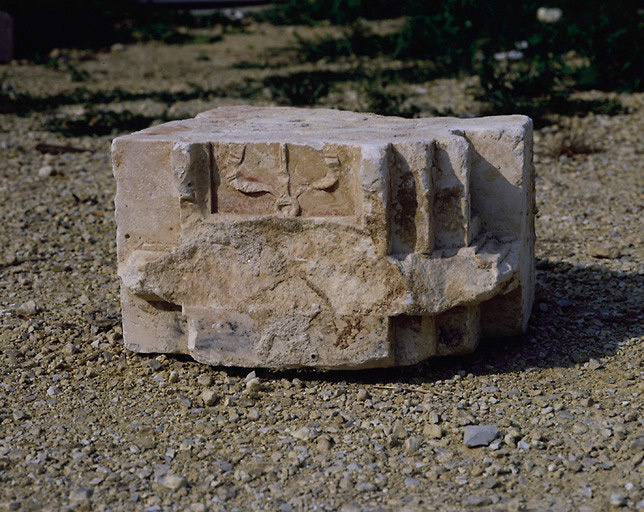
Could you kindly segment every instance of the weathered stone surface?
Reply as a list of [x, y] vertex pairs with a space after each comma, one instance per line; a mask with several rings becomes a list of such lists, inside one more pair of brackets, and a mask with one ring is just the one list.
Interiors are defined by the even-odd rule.
[[119, 274], [122, 281], [123, 330], [126, 346], [134, 351], [187, 353], [209, 364], [272, 367], [361, 368], [412, 364], [431, 356], [471, 352], [481, 336], [513, 335], [525, 330], [532, 304], [534, 285], [534, 186], [531, 120], [522, 116], [469, 119], [401, 119], [339, 111], [284, 108], [226, 107], [205, 112], [193, 119], [157, 126], [114, 140], [112, 152], [117, 188], [116, 209]]

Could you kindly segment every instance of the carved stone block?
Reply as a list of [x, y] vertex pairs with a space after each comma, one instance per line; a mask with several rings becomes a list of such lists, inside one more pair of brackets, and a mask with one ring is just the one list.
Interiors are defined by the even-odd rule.
[[469, 119], [402, 119], [339, 111], [284, 108], [224, 107], [200, 114], [194, 119], [168, 123], [115, 139], [112, 151], [117, 188], [116, 207], [119, 276], [122, 282], [123, 331], [126, 346], [133, 351], [186, 353], [209, 364], [279, 368], [310, 366], [322, 368], [363, 368], [413, 364], [431, 356], [472, 352], [480, 337], [520, 334], [526, 328], [534, 293], [534, 180], [531, 120], [522, 116]]

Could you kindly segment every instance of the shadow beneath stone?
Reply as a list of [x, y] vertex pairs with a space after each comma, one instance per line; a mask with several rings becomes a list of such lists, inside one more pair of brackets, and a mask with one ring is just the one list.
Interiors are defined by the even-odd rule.
[[[638, 297], [644, 289], [644, 275], [615, 272], [599, 266], [585, 267], [545, 259], [537, 261], [537, 288], [534, 306], [526, 335], [519, 338], [493, 339], [483, 340], [475, 354], [464, 358], [461, 364], [463, 370], [474, 374], [509, 373], [535, 368], [568, 368], [590, 360], [615, 354], [620, 342], [643, 334], [644, 317]], [[427, 370], [434, 370], [437, 361], [430, 361]]]

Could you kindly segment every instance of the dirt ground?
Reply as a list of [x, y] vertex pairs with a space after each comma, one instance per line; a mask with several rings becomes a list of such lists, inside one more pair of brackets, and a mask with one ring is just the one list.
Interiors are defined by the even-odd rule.
[[[0, 67], [0, 510], [122, 510], [417, 511], [434, 510], [565, 511], [644, 510], [644, 346], [644, 251], [642, 221], [644, 214], [644, 94], [590, 93], [587, 97], [620, 101], [620, 114], [563, 118], [535, 132], [537, 187], [537, 298], [527, 334], [520, 338], [484, 341], [472, 356], [436, 359], [412, 368], [356, 373], [256, 372], [262, 386], [247, 385], [249, 369], [211, 368], [181, 357], [136, 355], [122, 349], [115, 248], [114, 191], [109, 152], [112, 136], [173, 118], [186, 118], [213, 106], [248, 103], [263, 105], [282, 103], [288, 94], [301, 97], [319, 89], [292, 76], [305, 71], [330, 87], [314, 104], [320, 106], [364, 110], [370, 105], [355, 71], [375, 66], [406, 73], [404, 64], [380, 60], [300, 63], [294, 50], [295, 35], [312, 29], [252, 25], [212, 43], [116, 45], [104, 51], [54, 51], [48, 66], [16, 61]], [[473, 78], [394, 84], [393, 88], [425, 116], [445, 111], [468, 117], [481, 111], [471, 92]], [[497, 436], [487, 447], [467, 448], [463, 441], [466, 426], [496, 424]], [[217, 28], [201, 35], [215, 38]]]

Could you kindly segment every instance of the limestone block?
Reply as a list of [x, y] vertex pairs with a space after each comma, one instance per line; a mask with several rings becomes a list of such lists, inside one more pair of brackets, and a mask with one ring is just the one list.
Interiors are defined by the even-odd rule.
[[526, 328], [534, 293], [534, 172], [532, 162], [532, 123], [528, 117], [510, 116], [462, 120], [447, 118], [409, 120], [340, 111], [245, 107], [216, 108], [187, 121], [171, 122], [113, 140], [112, 155], [117, 186], [116, 205], [118, 270], [122, 285], [123, 330], [126, 347], [137, 352], [182, 352], [209, 364], [279, 368], [310, 366], [322, 368], [363, 368], [413, 364], [432, 356], [472, 352], [480, 337], [519, 334]]

